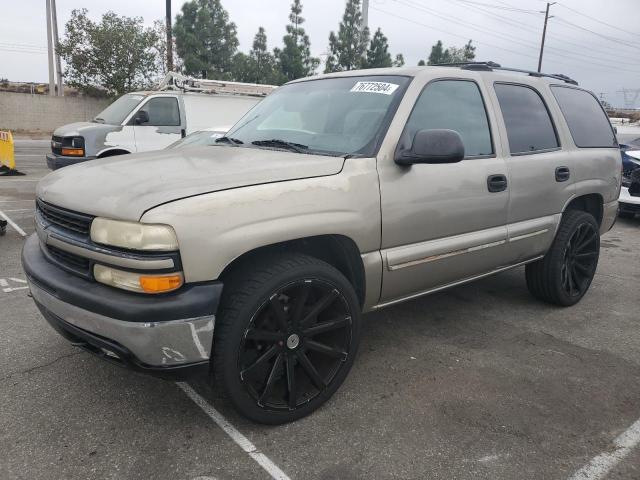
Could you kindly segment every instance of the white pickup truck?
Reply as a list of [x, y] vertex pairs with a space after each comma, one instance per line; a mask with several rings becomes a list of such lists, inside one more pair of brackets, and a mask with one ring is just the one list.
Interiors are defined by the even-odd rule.
[[89, 160], [111, 156], [162, 149], [193, 132], [213, 127], [217, 130], [225, 131], [238, 121], [241, 117], [264, 97], [274, 90], [276, 86], [209, 80], [197, 80], [170, 73], [156, 90], [136, 92], [123, 95], [101, 112], [90, 122], [81, 122], [65, 125], [54, 130], [51, 145], [51, 153], [46, 155], [47, 166], [52, 170]]

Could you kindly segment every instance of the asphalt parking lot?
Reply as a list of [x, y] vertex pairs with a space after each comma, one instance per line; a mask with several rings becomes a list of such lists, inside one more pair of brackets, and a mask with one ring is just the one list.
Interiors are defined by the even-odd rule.
[[[0, 210], [16, 224], [0, 241], [0, 478], [5, 479], [245, 479], [568, 479], [589, 464], [575, 479], [609, 478], [634, 480], [640, 479], [640, 241], [640, 220], [620, 220], [603, 238], [600, 264], [591, 289], [579, 305], [565, 310], [536, 302], [527, 292], [522, 268], [365, 316], [364, 338], [354, 368], [336, 396], [316, 413], [293, 424], [275, 427], [258, 426], [239, 417], [203, 378], [184, 386], [122, 370], [71, 346], [44, 322], [28, 294], [19, 258], [24, 234], [32, 233], [35, 182], [48, 172], [43, 160], [49, 141], [17, 141], [17, 165], [25, 177], [0, 178]], [[210, 416], [229, 424], [225, 432]]]

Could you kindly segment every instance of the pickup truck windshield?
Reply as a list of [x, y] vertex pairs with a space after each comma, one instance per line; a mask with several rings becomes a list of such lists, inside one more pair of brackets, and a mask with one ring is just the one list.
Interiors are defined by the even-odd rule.
[[358, 76], [354, 77], [330, 78], [305, 81], [284, 86], [277, 90], [251, 110], [229, 131], [226, 137], [233, 140], [225, 143], [254, 148], [280, 148], [302, 153], [336, 155], [358, 154], [365, 155], [374, 155], [410, 79], [403, 76]]
[[133, 109], [145, 98], [143, 95], [135, 94], [125, 94], [110, 105], [100, 113], [93, 119], [94, 122], [115, 125], [121, 125], [124, 120]]

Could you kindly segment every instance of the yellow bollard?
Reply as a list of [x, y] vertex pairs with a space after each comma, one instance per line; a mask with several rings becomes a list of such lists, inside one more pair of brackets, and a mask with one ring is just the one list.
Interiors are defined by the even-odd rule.
[[13, 175], [25, 175], [15, 170], [15, 153], [13, 137], [10, 131], [0, 131], [0, 175], [6, 176]]

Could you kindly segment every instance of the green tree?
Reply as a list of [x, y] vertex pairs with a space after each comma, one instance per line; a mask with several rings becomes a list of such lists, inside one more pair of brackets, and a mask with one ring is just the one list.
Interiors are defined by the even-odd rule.
[[365, 55], [369, 41], [369, 33], [368, 28], [363, 28], [360, 4], [360, 0], [348, 0], [342, 20], [339, 26], [338, 33], [331, 32], [329, 36], [329, 48], [330, 52], [327, 58], [325, 68], [325, 73], [337, 71], [351, 70], [361, 68], [365, 65], [366, 59]]
[[110, 11], [104, 14], [98, 24], [87, 17], [87, 9], [74, 9], [65, 27], [65, 35], [57, 49], [66, 65], [64, 75], [68, 84], [73, 86], [86, 93], [94, 93], [103, 88], [109, 95], [117, 95], [148, 86], [157, 73], [157, 54], [155, 47], [158, 39], [155, 30], [144, 27], [142, 18], [119, 16]]
[[397, 54], [393, 63], [393, 66], [396, 67], [401, 67], [405, 65], [405, 61], [404, 57], [402, 53], [398, 53], [400, 54]]
[[[472, 40], [470, 40], [461, 48], [451, 47], [444, 49], [442, 41], [438, 40], [436, 44], [433, 45], [427, 63], [428, 65], [443, 64], [467, 62], [472, 61], [475, 57], [475, 53], [476, 47], [472, 45]], [[424, 60], [420, 60], [419, 65], [425, 65]]]
[[371, 39], [369, 46], [366, 52], [366, 59], [365, 68], [374, 68], [391, 67], [393, 63], [391, 55], [388, 50], [389, 49], [387, 37], [382, 32], [380, 28], [378, 28]]
[[250, 68], [253, 79], [251, 81], [255, 83], [264, 83], [268, 84], [279, 83], [280, 77], [276, 64], [276, 60], [273, 54], [268, 51], [267, 44], [267, 37], [264, 27], [260, 27], [254, 38], [252, 49], [249, 54], [250, 64]]
[[286, 27], [287, 34], [283, 38], [283, 49], [274, 49], [274, 54], [278, 61], [279, 67], [284, 77], [284, 81], [287, 81], [307, 76], [313, 75], [321, 60], [312, 56], [310, 50], [310, 40], [303, 27], [301, 26], [305, 20], [301, 15], [302, 9], [301, 0], [294, 0], [291, 6], [289, 17], [290, 22]]
[[182, 5], [182, 13], [177, 15], [173, 30], [176, 41], [176, 52], [183, 60], [185, 74], [204, 78], [223, 79], [230, 79], [234, 73], [234, 56], [237, 50], [238, 44], [236, 25], [229, 21], [229, 15], [218, 0], [191, 0]]

